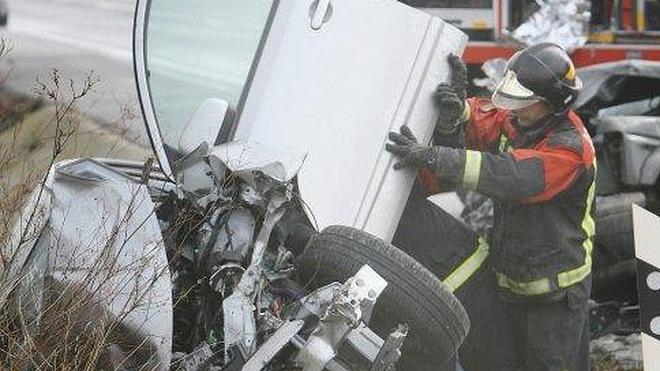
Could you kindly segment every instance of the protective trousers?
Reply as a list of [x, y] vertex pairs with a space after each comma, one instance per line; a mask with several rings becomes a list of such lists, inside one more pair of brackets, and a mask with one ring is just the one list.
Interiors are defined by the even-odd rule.
[[[473, 263], [478, 254], [479, 238], [469, 227], [426, 199], [420, 189], [420, 184], [416, 184], [409, 198], [392, 243], [415, 258], [445, 282], [456, 273], [463, 278], [454, 281], [450, 287], [467, 311], [471, 322], [470, 331], [458, 354], [459, 360], [466, 371], [515, 371], [514, 346], [513, 337], [505, 316], [506, 303], [498, 297], [489, 260], [487, 258], [478, 264], [464, 264], [468, 262]], [[442, 366], [429, 365], [429, 370], [455, 371], [455, 363]]]
[[506, 317], [515, 339], [515, 353], [520, 370], [529, 371], [589, 371], [589, 337], [588, 300], [590, 288], [590, 278], [583, 282], [568, 290], [565, 297], [555, 302], [521, 303], [505, 302], [505, 308]]

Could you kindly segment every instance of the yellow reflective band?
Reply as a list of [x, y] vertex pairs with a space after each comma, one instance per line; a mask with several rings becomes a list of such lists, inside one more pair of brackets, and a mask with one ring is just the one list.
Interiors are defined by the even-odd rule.
[[468, 102], [466, 100], [464, 103], [464, 110], [461, 116], [460, 121], [461, 122], [465, 122], [469, 120], [471, 116], [471, 108]]
[[477, 249], [474, 252], [443, 280], [443, 283], [447, 285], [452, 292], [456, 290], [464, 284], [482, 265], [489, 253], [489, 247], [485, 239], [479, 237]]
[[499, 151], [502, 155], [504, 153], [509, 153], [513, 151], [513, 149], [510, 144], [508, 137], [503, 133], [500, 135]]
[[497, 272], [497, 285], [514, 293], [522, 295], [539, 295], [551, 292], [550, 280], [546, 278], [528, 282], [518, 282], [513, 280], [501, 273]]
[[637, 31], [645, 31], [646, 29], [646, 19], [644, 11], [644, 7], [643, 6], [638, 8], [637, 15]]
[[[585, 258], [584, 262], [580, 267], [559, 273], [557, 277], [559, 288], [566, 288], [578, 283], [585, 279], [591, 272], [592, 264], [593, 241], [595, 234], [595, 222], [591, 214], [591, 210], [595, 196], [595, 181], [592, 181], [587, 196], [585, 213], [582, 224], [582, 228], [586, 236], [583, 246], [585, 253]], [[505, 288], [514, 293], [524, 295], [539, 295], [551, 292], [550, 280], [545, 278], [529, 282], [518, 282], [511, 279], [500, 272], [496, 272], [498, 286]], [[594, 180], [596, 176], [596, 165], [594, 162]]]
[[465, 164], [464, 168], [463, 185], [468, 189], [475, 190], [478, 184], [480, 173], [481, 168], [482, 156], [481, 152], [469, 150], [466, 150]]
[[583, 265], [577, 268], [559, 273], [558, 276], [558, 283], [559, 287], [564, 288], [571, 286], [583, 280], [590, 274], [592, 266], [592, 261], [593, 241], [595, 234], [595, 222], [591, 214], [591, 210], [595, 195], [595, 180], [591, 185], [588, 192], [586, 209], [582, 224], [582, 228], [586, 236], [583, 246], [585, 253], [585, 260]]

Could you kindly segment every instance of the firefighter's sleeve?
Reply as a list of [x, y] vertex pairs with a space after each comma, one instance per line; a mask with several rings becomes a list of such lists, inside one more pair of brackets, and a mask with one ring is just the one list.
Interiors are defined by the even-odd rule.
[[421, 168], [418, 173], [417, 181], [419, 185], [418, 189], [427, 197], [439, 193], [443, 191], [443, 190], [438, 177], [434, 172], [427, 168]]
[[486, 151], [494, 146], [492, 144], [498, 142], [503, 131], [504, 124], [509, 120], [509, 112], [496, 108], [487, 98], [471, 98], [466, 101], [466, 108], [463, 116], [465, 143], [466, 148], [475, 150]]
[[[508, 118], [508, 113], [493, 106], [489, 99], [483, 98], [468, 98], [466, 102], [465, 110], [461, 119], [463, 123], [458, 129], [450, 133], [440, 133], [433, 138], [436, 145], [440, 145], [445, 147], [462, 148], [485, 151], [493, 147], [493, 143], [498, 143], [502, 132], [504, 123]], [[421, 188], [427, 196], [441, 192], [443, 190], [440, 181], [434, 171], [430, 169], [421, 169], [418, 175], [418, 181], [420, 182]], [[442, 179], [443, 183], [456, 184], [455, 182], [444, 182], [448, 179]]]
[[446, 179], [500, 201], [530, 203], [547, 201], [567, 188], [584, 169], [581, 156], [578, 152], [568, 148], [557, 148], [543, 147], [539, 149], [521, 149], [505, 154], [494, 154], [481, 151], [443, 148], [439, 152], [438, 160], [433, 168], [434, 173], [442, 180]]

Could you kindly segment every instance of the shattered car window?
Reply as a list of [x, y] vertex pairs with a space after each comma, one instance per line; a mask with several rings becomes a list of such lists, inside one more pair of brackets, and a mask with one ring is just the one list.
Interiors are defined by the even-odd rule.
[[189, 2], [184, 6], [177, 0], [152, 1], [149, 11], [149, 22], [146, 32], [147, 48], [147, 63], [149, 71], [149, 82], [156, 118], [159, 123], [165, 144], [175, 148], [187, 120], [203, 100], [210, 97], [224, 99], [235, 109], [238, 105], [268, 19], [273, 2], [261, 0], [223, 1], [200, 0]]

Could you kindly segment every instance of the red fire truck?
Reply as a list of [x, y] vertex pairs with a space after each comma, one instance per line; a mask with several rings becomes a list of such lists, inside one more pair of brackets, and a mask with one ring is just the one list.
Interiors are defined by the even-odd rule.
[[[588, 44], [575, 50], [571, 55], [577, 67], [623, 59], [633, 59], [660, 60], [660, 0], [592, 0], [591, 5], [591, 19], [589, 27]], [[470, 36], [470, 42], [464, 54], [465, 63], [479, 65], [492, 58], [507, 58], [521, 47], [506, 36], [520, 25], [532, 14], [540, 8], [536, 0], [400, 0], [409, 5], [417, 7], [442, 18], [460, 28]]]

